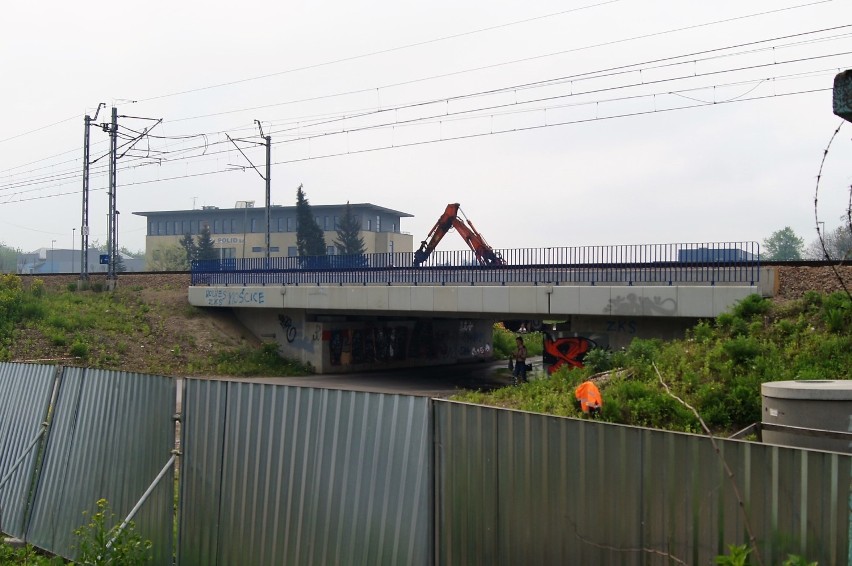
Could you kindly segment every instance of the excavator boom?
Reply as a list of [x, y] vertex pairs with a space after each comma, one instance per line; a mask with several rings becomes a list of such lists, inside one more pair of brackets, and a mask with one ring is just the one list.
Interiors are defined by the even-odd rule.
[[444, 212], [414, 255], [414, 266], [420, 266], [425, 262], [448, 231], [454, 228], [474, 252], [478, 263], [482, 265], [501, 265], [505, 263], [501, 256], [491, 248], [469, 220], [459, 218], [460, 208], [460, 203], [452, 203], [447, 205]]

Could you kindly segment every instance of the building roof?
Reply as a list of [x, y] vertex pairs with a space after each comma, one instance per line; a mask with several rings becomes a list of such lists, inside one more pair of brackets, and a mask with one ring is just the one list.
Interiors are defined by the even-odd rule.
[[[194, 215], [199, 216], [211, 213], [234, 212], [238, 211], [244, 213], [248, 210], [265, 210], [264, 206], [224, 208], [210, 207], [185, 210], [134, 212], [132, 214], [145, 217], [172, 216], [176, 214], [187, 215]], [[349, 203], [353, 210], [364, 209], [381, 212], [400, 217], [414, 217], [414, 215], [408, 213], [387, 208], [369, 203]], [[324, 205], [315, 205], [311, 204], [311, 210], [319, 212], [330, 209], [339, 209], [345, 206], [345, 204]], [[272, 205], [272, 210], [295, 211], [297, 207], [293, 206]]]

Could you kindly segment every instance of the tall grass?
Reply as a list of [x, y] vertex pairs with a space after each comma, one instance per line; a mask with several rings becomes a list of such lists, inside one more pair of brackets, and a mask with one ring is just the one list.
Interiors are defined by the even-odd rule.
[[[634, 339], [625, 351], [594, 350], [586, 356], [587, 367], [580, 369], [562, 368], [548, 379], [490, 393], [462, 394], [458, 398], [469, 401], [561, 415], [580, 415], [574, 407], [573, 388], [594, 373], [612, 368], [623, 368], [600, 386], [604, 400], [602, 419], [625, 424], [695, 432], [701, 430], [697, 419], [663, 391], [653, 366], [657, 366], [673, 392], [694, 406], [714, 432], [732, 432], [761, 420], [760, 384], [769, 381], [808, 379], [852, 379], [852, 303], [844, 293], [828, 294], [808, 293], [800, 300], [779, 305], [757, 295], [749, 296], [715, 320], [702, 321], [688, 331], [684, 339], [667, 342], [647, 339]], [[495, 328], [495, 352], [506, 339], [505, 332]]]

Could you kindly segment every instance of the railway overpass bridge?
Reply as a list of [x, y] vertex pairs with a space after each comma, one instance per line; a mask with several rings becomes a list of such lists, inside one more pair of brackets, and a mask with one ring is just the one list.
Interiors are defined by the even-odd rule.
[[700, 244], [673, 244], [500, 250], [504, 265], [478, 266], [471, 252], [436, 252], [423, 267], [412, 267], [413, 255], [406, 253], [210, 261], [194, 263], [188, 297], [193, 306], [231, 308], [242, 322], [261, 339], [278, 343], [280, 354], [312, 364], [320, 374], [474, 361], [492, 356], [492, 325], [497, 320], [546, 321], [545, 359], [557, 365], [578, 363], [590, 347], [624, 348], [633, 337], [674, 339], [701, 319], [714, 318], [750, 294], [772, 296], [777, 288], [774, 269], [760, 264], [758, 245], [752, 241]]

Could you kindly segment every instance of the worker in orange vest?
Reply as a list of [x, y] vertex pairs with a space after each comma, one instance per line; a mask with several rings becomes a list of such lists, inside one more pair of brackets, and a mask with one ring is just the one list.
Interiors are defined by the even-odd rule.
[[600, 413], [602, 406], [602, 398], [600, 392], [594, 383], [590, 381], [585, 381], [575, 389], [575, 397], [579, 403], [582, 413], [594, 416]]

